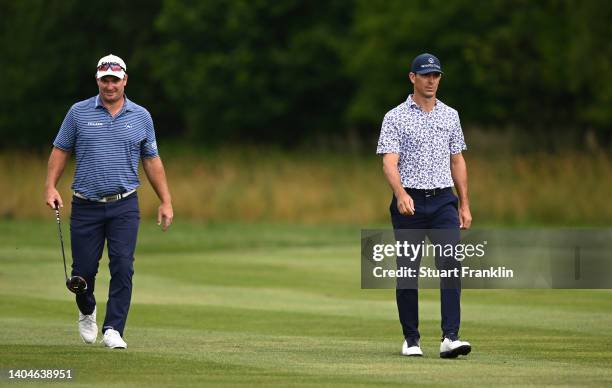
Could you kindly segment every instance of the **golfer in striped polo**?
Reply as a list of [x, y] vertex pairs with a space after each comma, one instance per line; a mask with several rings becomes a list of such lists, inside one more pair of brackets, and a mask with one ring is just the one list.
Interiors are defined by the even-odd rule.
[[128, 80], [125, 62], [114, 54], [99, 59], [96, 75], [99, 94], [75, 104], [70, 108], [53, 143], [53, 149], [49, 158], [46, 185], [46, 202], [49, 207], [63, 206], [62, 198], [56, 187], [71, 154], [75, 154], [76, 170], [72, 186], [71, 242], [73, 259], [72, 275], [84, 277], [88, 286], [86, 292], [75, 296], [79, 311], [78, 329], [84, 343], [94, 343], [98, 333], [96, 318], [96, 300], [94, 296], [95, 280], [105, 241], [107, 245], [111, 278], [105, 319], [103, 326], [103, 343], [110, 348], [127, 348], [123, 335], [131, 300], [134, 254], [140, 217], [136, 190], [139, 185], [138, 167], [141, 160], [148, 179], [161, 201], [158, 212], [158, 223], [165, 232], [173, 220], [173, 211], [163, 165], [157, 150], [153, 121], [148, 111], [128, 99], [123, 92]]

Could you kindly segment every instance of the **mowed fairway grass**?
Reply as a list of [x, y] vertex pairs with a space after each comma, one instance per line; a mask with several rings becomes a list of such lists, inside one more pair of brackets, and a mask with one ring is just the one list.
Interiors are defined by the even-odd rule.
[[[0, 365], [3, 375], [0, 385], [13, 386], [19, 383], [7, 380], [6, 369], [72, 368], [75, 377], [69, 386], [266, 386], [404, 386], [408, 385], [461, 386], [612, 386], [612, 292], [605, 290], [464, 290], [462, 336], [475, 346], [469, 357], [445, 361], [438, 357], [439, 335], [439, 306], [437, 290], [421, 291], [421, 326], [424, 358], [407, 358], [399, 355], [402, 338], [394, 301], [394, 290], [360, 290], [359, 261], [359, 227], [177, 223], [168, 233], [162, 234], [150, 220], [143, 220], [136, 257], [133, 301], [125, 335], [129, 350], [107, 350], [100, 344], [84, 345], [79, 338], [76, 324], [77, 312], [72, 295], [65, 288], [59, 247], [54, 220], [50, 213], [48, 221], [0, 221]], [[109, 276], [106, 253], [101, 262], [97, 288], [99, 326], [103, 321]], [[63, 233], [69, 235], [67, 221]]]

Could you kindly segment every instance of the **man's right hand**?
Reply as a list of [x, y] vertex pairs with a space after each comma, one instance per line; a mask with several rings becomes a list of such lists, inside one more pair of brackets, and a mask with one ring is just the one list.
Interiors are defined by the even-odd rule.
[[397, 197], [397, 206], [398, 210], [402, 215], [409, 216], [413, 215], [415, 213], [415, 209], [413, 200], [405, 191]]
[[55, 209], [56, 203], [59, 207], [63, 207], [63, 202], [61, 197], [56, 188], [57, 184], [70, 156], [70, 152], [54, 147], [49, 158], [47, 176], [45, 183], [45, 197], [46, 203], [50, 208]]
[[397, 200], [397, 208], [400, 214], [407, 216], [411, 216], [415, 213], [415, 209], [413, 200], [403, 188], [400, 175], [398, 168], [398, 164], [400, 156], [398, 153], [386, 153], [383, 157], [383, 170], [388, 181], [394, 193]]
[[60, 208], [63, 207], [63, 202], [61, 197], [57, 189], [53, 188], [47, 188], [45, 193], [46, 199], [46, 203], [51, 209], [55, 209], [56, 207], [56, 203], [58, 204]]

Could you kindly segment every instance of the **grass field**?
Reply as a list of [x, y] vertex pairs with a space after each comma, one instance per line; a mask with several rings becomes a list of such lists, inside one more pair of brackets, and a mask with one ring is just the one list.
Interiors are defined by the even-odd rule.
[[[400, 356], [401, 334], [396, 315], [393, 290], [361, 290], [359, 284], [359, 230], [355, 227], [327, 227], [279, 225], [176, 224], [170, 232], [162, 235], [148, 219], [143, 221], [136, 258], [133, 302], [125, 336], [130, 348], [124, 351], [103, 349], [102, 345], [81, 344], [76, 328], [77, 311], [71, 296], [64, 287], [59, 246], [52, 217], [47, 221], [0, 221], [0, 365], [3, 375], [0, 385], [13, 386], [19, 384], [6, 379], [7, 368], [72, 368], [75, 376], [69, 386], [234, 386], [238, 385], [317, 386], [449, 385], [460, 386], [599, 386], [612, 385], [612, 292], [605, 290], [464, 290], [462, 336], [473, 343], [474, 351], [466, 359], [448, 360], [438, 359], [439, 317], [438, 293], [434, 290], [421, 291], [421, 324], [424, 358], [411, 359]], [[97, 293], [98, 301], [105, 302], [109, 275], [106, 256], [101, 263]], [[106, 308], [102, 302], [97, 311], [100, 326]]]
[[[387, 222], [391, 192], [384, 178], [380, 157], [375, 156], [373, 148], [360, 153], [336, 153], [317, 150], [296, 152], [261, 149], [236, 149], [205, 152], [191, 149], [181, 149], [163, 154], [177, 218], [222, 222], [228, 220], [252, 222], [325, 223], [341, 223], [359, 225]], [[483, 151], [469, 150], [465, 155], [468, 166], [470, 198], [475, 225], [543, 225], [567, 227], [586, 226], [609, 226], [612, 222], [612, 203], [609, 199], [612, 188], [612, 159], [604, 151], [587, 153], [571, 151], [554, 154], [517, 154], [507, 147], [493, 146]], [[47, 214], [43, 199], [47, 154], [0, 153], [0, 192], [4, 193], [0, 206], [0, 218], [18, 219], [45, 218]], [[144, 183], [139, 190], [142, 214], [150, 216], [156, 213], [159, 202], [150, 186]], [[59, 184], [60, 193], [68, 200], [74, 168], [71, 163]], [[67, 200], [65, 211], [71, 210]]]

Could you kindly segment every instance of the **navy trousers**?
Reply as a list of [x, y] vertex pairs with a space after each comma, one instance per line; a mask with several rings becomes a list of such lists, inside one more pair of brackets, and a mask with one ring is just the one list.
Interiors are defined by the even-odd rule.
[[[397, 208], [397, 201], [394, 195], [390, 205], [391, 218], [396, 237], [400, 241], [401, 230], [412, 229], [419, 229], [413, 233], [407, 233], [411, 243], [420, 243], [427, 235], [433, 244], [456, 244], [460, 239], [458, 211], [458, 200], [450, 187], [433, 195], [423, 190], [404, 189], [413, 199], [415, 206], [415, 214], [411, 216], [401, 215]], [[441, 327], [443, 336], [459, 335], [460, 319], [460, 295], [461, 291], [460, 278], [451, 280], [441, 280], [440, 287], [441, 311]], [[399, 281], [396, 291], [396, 298], [400, 322], [402, 327], [404, 337], [418, 339], [420, 335], [418, 329], [419, 320], [418, 305], [418, 287], [400, 287]], [[436, 268], [441, 269], [447, 269], [460, 266], [458, 262], [451, 257], [438, 257], [436, 259]], [[421, 256], [419, 255], [409, 266], [419, 267]], [[398, 256], [398, 267], [403, 259]], [[436, 233], [434, 229], [444, 230]]]
[[134, 255], [140, 218], [137, 195], [134, 193], [128, 197], [117, 201], [106, 203], [93, 202], [75, 197], [72, 200], [72, 212], [70, 225], [72, 253], [73, 257], [72, 276], [82, 276], [87, 282], [88, 287], [87, 292], [76, 296], [76, 302], [80, 311], [87, 315], [92, 313], [96, 305], [96, 300], [94, 295], [96, 275], [106, 240], [109, 259], [109, 267], [111, 276], [106, 314], [103, 327], [103, 331], [111, 328], [117, 330], [122, 336], [126, 322], [131, 300]]

